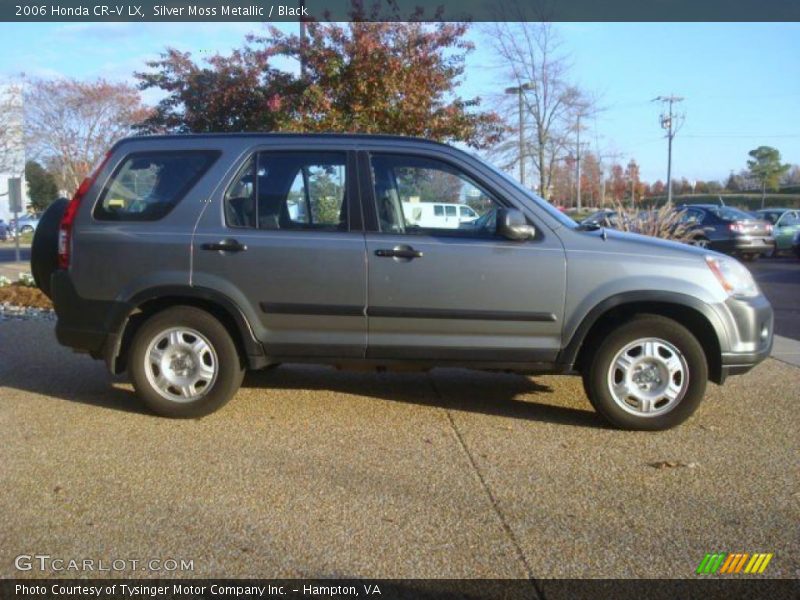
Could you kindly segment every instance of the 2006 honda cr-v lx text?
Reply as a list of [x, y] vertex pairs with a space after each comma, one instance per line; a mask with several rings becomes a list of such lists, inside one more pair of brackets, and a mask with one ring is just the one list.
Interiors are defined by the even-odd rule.
[[[721, 384], [728, 375], [746, 372], [769, 354], [772, 342], [772, 309], [746, 269], [733, 258], [683, 244], [614, 231], [583, 229], [507, 176], [466, 153], [440, 143], [388, 136], [332, 135], [228, 134], [133, 137], [117, 143], [69, 202], [53, 204], [41, 221], [34, 240], [32, 267], [38, 286], [54, 299], [58, 342], [104, 360], [114, 374], [127, 370], [140, 397], [154, 412], [171, 417], [198, 417], [218, 409], [236, 393], [245, 371], [287, 362], [311, 362], [375, 368], [456, 366], [536, 373], [579, 373], [593, 407], [619, 428], [659, 430], [688, 419], [703, 398], [708, 379]], [[404, 206], [427, 202], [468, 204], [480, 217], [457, 228], [437, 229], [406, 222]]]

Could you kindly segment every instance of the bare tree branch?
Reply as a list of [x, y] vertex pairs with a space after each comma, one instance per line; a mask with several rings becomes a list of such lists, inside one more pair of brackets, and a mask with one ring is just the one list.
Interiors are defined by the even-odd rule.
[[139, 92], [133, 87], [126, 84], [111, 83], [101, 79], [90, 82], [65, 79], [61, 80], [33, 80], [25, 88], [25, 141], [31, 157], [43, 161], [56, 176], [59, 187], [65, 190], [74, 190], [93, 166], [115, 142], [133, 132], [133, 126], [147, 118], [149, 111], [142, 105]]
[[[537, 190], [542, 197], [548, 197], [556, 161], [563, 159], [570, 151], [579, 118], [587, 118], [595, 113], [595, 101], [568, 80], [569, 65], [565, 56], [561, 51], [558, 36], [552, 24], [543, 22], [498, 22], [487, 25], [487, 30], [500, 62], [505, 68], [507, 80], [517, 88], [524, 87], [523, 101], [525, 125], [522, 161], [532, 163], [538, 175]], [[509, 166], [520, 160], [519, 133], [514, 97], [506, 97], [500, 101], [502, 114], [507, 115], [511, 135], [494, 149], [502, 164]], [[513, 10], [513, 1], [508, 10]]]

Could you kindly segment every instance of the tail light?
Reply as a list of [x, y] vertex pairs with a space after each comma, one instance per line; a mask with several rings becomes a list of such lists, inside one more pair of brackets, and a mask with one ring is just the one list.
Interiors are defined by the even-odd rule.
[[98, 175], [110, 158], [110, 152], [105, 155], [103, 159], [81, 183], [66, 208], [59, 225], [58, 244], [58, 266], [62, 269], [68, 269], [70, 262], [70, 251], [73, 223], [82, 199], [92, 186]]
[[729, 225], [729, 229], [731, 232], [738, 233], [744, 233], [745, 229], [743, 224], [742, 223], [734, 222]]
[[766, 226], [766, 230], [767, 234], [772, 234], [773, 232], [773, 225], [771, 224], [767, 224]]

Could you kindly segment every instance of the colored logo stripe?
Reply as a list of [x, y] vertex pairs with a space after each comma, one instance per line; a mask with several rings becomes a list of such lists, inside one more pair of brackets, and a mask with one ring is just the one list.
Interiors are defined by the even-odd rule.
[[706, 554], [704, 558], [701, 562], [696, 572], [698, 574], [711, 574], [716, 573], [726, 556], [726, 553], [717, 553], [713, 554]]
[[751, 574], [759, 574], [764, 572], [767, 566], [773, 557], [773, 553], [756, 553], [751, 555], [748, 553], [707, 553], [697, 568], [696, 574], [714, 574], [718, 572], [721, 574], [736, 574], [740, 573]]

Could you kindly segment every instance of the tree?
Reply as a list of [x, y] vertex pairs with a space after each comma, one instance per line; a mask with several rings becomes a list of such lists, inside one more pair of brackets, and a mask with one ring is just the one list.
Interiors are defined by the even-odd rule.
[[[547, 198], [558, 161], [575, 146], [577, 130], [582, 127], [580, 121], [589, 117], [596, 111], [593, 101], [582, 91], [568, 80], [568, 65], [564, 56], [560, 53], [558, 36], [551, 23], [515, 22], [492, 23], [487, 31], [498, 57], [507, 71], [508, 81], [518, 88], [523, 88], [523, 99], [526, 143], [523, 147], [521, 161], [531, 160], [538, 174], [538, 194]], [[519, 125], [510, 125], [511, 134], [496, 149], [497, 153], [505, 157], [508, 167], [519, 161]], [[503, 102], [511, 124], [518, 120], [516, 103], [517, 97], [508, 96]]]
[[[468, 27], [465, 23], [361, 22], [370, 15], [358, 7], [350, 24], [308, 23], [306, 40], [270, 27], [266, 36], [248, 36], [246, 46], [228, 56], [215, 56], [199, 67], [188, 54], [169, 49], [159, 60], [147, 64], [154, 71], [137, 74], [142, 89], [159, 89], [168, 93], [142, 127], [149, 131], [282, 131], [390, 133], [423, 137], [441, 141], [461, 141], [478, 148], [497, 142], [503, 127], [497, 114], [479, 111], [480, 98], [462, 99], [456, 94], [464, 69], [465, 57], [473, 45], [463, 39]], [[299, 59], [304, 67], [300, 74], [285, 73], [270, 66], [278, 56]]]
[[109, 82], [102, 79], [87, 82], [71, 79], [31, 80], [25, 90], [25, 139], [29, 154], [51, 166], [59, 188], [73, 190], [116, 141], [132, 132], [133, 125], [144, 120], [150, 112], [142, 105], [139, 93], [135, 88], [126, 84]]
[[166, 132], [193, 133], [283, 130], [288, 128], [294, 116], [294, 103], [286, 99], [298, 96], [301, 91], [290, 75], [271, 68], [267, 53], [247, 48], [236, 50], [229, 56], [217, 55], [208, 59], [203, 67], [193, 61], [190, 54], [169, 48], [159, 58], [146, 64], [153, 71], [134, 74], [140, 81], [140, 89], [158, 89], [168, 94], [156, 106], [154, 111], [136, 127], [150, 133]]
[[622, 166], [618, 164], [613, 164], [611, 168], [610, 177], [607, 184], [607, 188], [613, 200], [618, 203], [622, 202], [628, 189], [628, 183], [626, 180], [625, 172]]
[[31, 204], [35, 211], [43, 211], [58, 197], [59, 190], [54, 177], [36, 161], [28, 161], [25, 166], [25, 176], [28, 187], [28, 194]]
[[783, 183], [788, 186], [800, 186], [800, 165], [794, 165], [786, 174], [784, 178]]
[[640, 171], [639, 166], [634, 159], [631, 159], [626, 168], [624, 176], [627, 182], [628, 189], [630, 190], [631, 196], [631, 206], [634, 206], [636, 199], [636, 195], [640, 182]]
[[597, 205], [601, 202], [603, 173], [602, 173], [600, 161], [594, 153], [587, 153], [582, 158], [581, 181], [582, 195], [587, 198], [587, 204], [592, 205]]
[[781, 163], [781, 157], [780, 153], [777, 149], [766, 146], [760, 146], [748, 153], [751, 158], [747, 163], [750, 175], [761, 184], [762, 197], [761, 206], [763, 209], [765, 204], [766, 189], [778, 190], [781, 177], [790, 169], [791, 165]]

